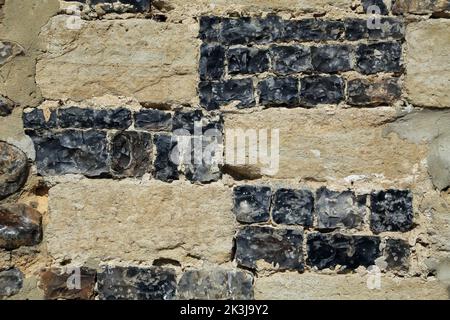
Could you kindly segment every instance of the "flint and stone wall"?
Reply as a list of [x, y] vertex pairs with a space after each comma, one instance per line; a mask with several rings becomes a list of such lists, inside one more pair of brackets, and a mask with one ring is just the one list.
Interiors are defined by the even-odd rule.
[[[167, 0], [163, 1], [105, 0], [65, 1], [0, 0], [0, 299], [449, 299], [450, 244], [450, 112], [450, 2], [446, 0], [369, 0], [353, 1], [253, 0]], [[181, 129], [190, 145], [214, 146], [211, 156], [220, 158], [232, 141], [201, 135], [211, 129], [224, 134], [229, 130], [279, 129], [279, 170], [267, 170], [267, 164], [258, 161], [245, 164], [198, 162], [180, 165], [171, 161], [172, 150], [183, 147], [173, 139]], [[366, 13], [375, 4], [380, 9], [376, 18]], [[193, 124], [199, 120], [203, 127], [199, 133]], [[76, 276], [79, 286], [71, 286]]]

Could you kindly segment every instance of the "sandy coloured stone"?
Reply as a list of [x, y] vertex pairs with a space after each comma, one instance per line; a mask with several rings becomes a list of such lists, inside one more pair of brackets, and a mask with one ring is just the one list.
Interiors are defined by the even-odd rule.
[[104, 260], [120, 259], [130, 261], [145, 261], [150, 262], [160, 258], [172, 259], [184, 263], [194, 257], [206, 261], [222, 263], [230, 260], [236, 223], [232, 210], [232, 190], [217, 184], [201, 186], [193, 185], [188, 182], [174, 182], [170, 184], [154, 180], [147, 183], [127, 181], [97, 180], [83, 180], [72, 183], [62, 183], [50, 189], [49, 196], [49, 222], [44, 237], [50, 255], [59, 261], [69, 257], [74, 262], [82, 263], [89, 258]]

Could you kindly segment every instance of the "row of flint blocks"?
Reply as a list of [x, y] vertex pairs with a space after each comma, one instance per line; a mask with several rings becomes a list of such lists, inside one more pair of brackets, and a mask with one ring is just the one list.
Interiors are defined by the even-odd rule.
[[201, 133], [211, 129], [223, 131], [223, 118], [218, 115], [204, 115], [200, 110], [168, 112], [151, 109], [142, 109], [135, 112], [125, 108], [94, 109], [71, 106], [45, 111], [39, 108], [27, 109], [22, 116], [26, 132], [33, 140], [36, 152], [36, 163], [39, 175], [82, 174], [91, 177], [140, 177], [147, 173], [153, 173], [156, 179], [170, 181], [179, 179], [181, 170], [190, 181], [208, 182], [220, 179], [221, 175], [219, 167], [203, 164], [194, 164], [179, 168], [170, 158], [172, 152], [177, 145], [177, 140], [173, 138], [172, 132], [181, 132], [196, 139], [194, 125], [197, 120], [202, 122]]

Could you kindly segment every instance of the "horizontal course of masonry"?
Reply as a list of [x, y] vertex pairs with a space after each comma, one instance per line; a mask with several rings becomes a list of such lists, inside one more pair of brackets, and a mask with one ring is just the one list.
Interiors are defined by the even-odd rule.
[[200, 38], [204, 41], [201, 48], [199, 93], [201, 105], [209, 111], [234, 102], [238, 108], [246, 108], [259, 105], [266, 106], [312, 107], [322, 104], [338, 104], [342, 102], [356, 106], [373, 106], [390, 103], [401, 97], [401, 86], [399, 76], [403, 73], [402, 56], [402, 43], [404, 39], [404, 25], [400, 18], [385, 17], [381, 19], [382, 28], [374, 29], [368, 28], [366, 19], [349, 18], [342, 21], [319, 19], [285, 20], [270, 14], [267, 18], [246, 17], [240, 18], [202, 17], [200, 21]]
[[[408, 243], [404, 240], [392, 238], [385, 239], [375, 235], [345, 235], [333, 230], [356, 229], [362, 230], [366, 222], [370, 224], [370, 230], [375, 234], [383, 232], [405, 232], [414, 228], [413, 219], [412, 193], [407, 190], [389, 190], [373, 192], [369, 195], [356, 196], [352, 191], [336, 192], [323, 187], [317, 190], [315, 196], [310, 190], [281, 188], [273, 191], [270, 187], [245, 185], [234, 188], [234, 211], [237, 221], [246, 225], [237, 232], [235, 259], [239, 266], [255, 269], [259, 260], [263, 260], [279, 270], [292, 270], [303, 271], [306, 263], [309, 267], [318, 269], [331, 268], [338, 266], [348, 269], [354, 269], [360, 266], [368, 267], [376, 264], [377, 259], [383, 256], [389, 270], [407, 270], [410, 251]], [[310, 231], [305, 235], [304, 229], [295, 229], [291, 226], [301, 226]], [[303, 252], [303, 245], [306, 240], [306, 252]], [[271, 223], [282, 229], [266, 225]]]
[[[145, 109], [134, 111], [125, 108], [103, 109], [94, 109], [69, 106], [46, 112], [38, 108], [26, 110], [22, 116], [26, 132], [33, 140], [36, 151], [36, 163], [39, 175], [82, 174], [89, 177], [141, 177], [147, 173], [162, 181], [178, 180], [183, 173], [189, 181], [209, 182], [219, 180], [222, 176], [217, 164], [196, 163], [192, 160], [190, 165], [179, 166], [171, 160], [171, 154], [177, 146], [177, 140], [171, 132], [191, 137], [191, 145], [195, 145], [195, 141], [201, 135], [209, 130], [216, 130], [220, 134], [223, 130], [223, 118], [219, 115], [204, 115], [201, 110], [168, 112], [151, 109]], [[201, 132], [196, 132], [194, 126], [196, 122], [202, 122]], [[217, 141], [217, 152], [221, 151], [220, 145], [221, 141]], [[207, 138], [202, 137], [202, 142]]]

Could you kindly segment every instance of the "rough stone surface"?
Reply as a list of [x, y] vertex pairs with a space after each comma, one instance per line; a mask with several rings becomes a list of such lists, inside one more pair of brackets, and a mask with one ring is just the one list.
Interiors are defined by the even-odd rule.
[[77, 182], [60, 184], [50, 189], [49, 198], [49, 222], [44, 237], [50, 255], [59, 261], [69, 258], [75, 263], [83, 263], [90, 258], [104, 260], [122, 259], [126, 261], [149, 262], [160, 258], [173, 259], [183, 263], [192, 261], [190, 257], [197, 257], [201, 260], [222, 263], [231, 260], [232, 243], [235, 232], [235, 218], [232, 212], [232, 194], [230, 189], [216, 184], [198, 186], [185, 182], [174, 182], [170, 184], [153, 180], [147, 183], [127, 181], [95, 180], [82, 180]]
[[17, 294], [21, 289], [23, 285], [23, 275], [20, 270], [16, 268], [12, 268], [12, 269], [0, 271], [0, 296], [7, 297]]
[[416, 106], [433, 107], [439, 108], [450, 107], [450, 91], [448, 90], [450, 83], [450, 67], [448, 62], [450, 58], [450, 34], [448, 31], [450, 27], [450, 21], [447, 19], [435, 19], [431, 20], [409, 24], [406, 37], [407, 49], [406, 64], [406, 73], [405, 86], [409, 101]]
[[370, 106], [387, 105], [392, 104], [401, 97], [401, 87], [397, 78], [389, 78], [378, 80], [368, 79], [356, 79], [348, 81], [347, 86], [348, 97], [347, 101], [350, 105], [363, 106]]
[[362, 0], [362, 4], [364, 11], [365, 12], [369, 14], [374, 13], [376, 13], [369, 10], [371, 6], [375, 6], [378, 7], [379, 11], [379, 14], [385, 15], [389, 14], [389, 11], [384, 1], [385, 0]]
[[131, 124], [131, 112], [128, 110], [123, 108], [109, 109], [93, 109], [74, 107], [70, 107], [68, 108], [61, 108], [57, 110], [57, 125], [61, 128], [83, 128], [87, 129], [91, 128], [100, 129], [127, 129]]
[[274, 195], [272, 213], [272, 217], [275, 223], [279, 224], [294, 225], [301, 225], [307, 227], [313, 226], [313, 218], [314, 198], [312, 192], [308, 190], [297, 190], [281, 188], [275, 191]]
[[36, 210], [24, 204], [18, 204], [6, 205], [0, 205], [0, 247], [9, 250], [15, 249], [21, 246], [32, 246], [41, 242], [42, 237], [41, 214]]
[[44, 111], [43, 109], [35, 108], [24, 109], [24, 112], [22, 116], [23, 120], [23, 124], [25, 128], [34, 129], [43, 129], [58, 128], [58, 123], [57, 114], [55, 110]]
[[237, 19], [233, 19], [227, 18], [223, 19], [220, 37], [220, 42], [230, 45], [256, 43], [269, 43], [281, 38], [282, 28], [281, 19], [276, 16], [269, 16], [266, 18], [255, 18], [245, 17]]
[[[152, 20], [142, 19], [82, 21], [80, 30], [71, 30], [65, 27], [67, 17], [60, 15], [52, 18], [42, 31], [40, 39], [46, 51], [37, 63], [36, 80], [45, 98], [52, 99], [72, 98], [76, 101], [106, 94], [132, 96], [141, 101], [155, 103], [189, 103], [196, 98], [196, 92], [198, 73], [198, 57], [199, 44], [196, 39], [198, 27], [187, 24], [160, 23]], [[130, 60], [130, 48], [133, 48], [133, 56]]]
[[394, 14], [404, 14], [408, 13], [415, 14], [422, 14], [441, 13], [450, 11], [450, 4], [448, 0], [396, 0], [393, 4], [392, 10]]
[[272, 192], [270, 187], [259, 186], [243, 185], [234, 188], [234, 213], [238, 221], [244, 223], [254, 223], [267, 222], [270, 217], [270, 208]]
[[375, 236], [347, 236], [340, 234], [327, 234], [314, 233], [308, 234], [307, 241], [307, 264], [318, 269], [333, 268], [338, 265], [345, 268], [354, 269], [359, 266], [363, 266], [367, 267], [375, 264], [375, 260], [381, 255], [380, 250], [380, 238]]
[[370, 221], [371, 229], [374, 233], [378, 233], [386, 231], [399, 231], [404, 232], [410, 230], [413, 226], [413, 218], [414, 218], [412, 193], [407, 190], [387, 190], [383, 191], [375, 192], [370, 195], [371, 211]]
[[0, 95], [0, 117], [6, 116], [10, 114], [11, 114], [12, 111], [15, 105], [13, 101], [2, 95]]
[[143, 132], [126, 131], [124, 132], [119, 132], [111, 137], [111, 169], [113, 174], [118, 177], [140, 177], [149, 172], [151, 168], [152, 150], [152, 139], [150, 134]]
[[270, 51], [273, 71], [278, 74], [283, 75], [302, 72], [307, 71], [312, 69], [311, 60], [311, 52], [309, 47], [301, 46], [271, 46]]
[[174, 299], [176, 290], [176, 276], [174, 270], [157, 267], [142, 268], [138, 267], [115, 267], [105, 266], [102, 271], [98, 273], [98, 291], [100, 300], [170, 300]]
[[36, 151], [36, 163], [39, 174], [44, 175], [77, 174], [82, 174], [88, 176], [99, 176], [109, 173], [107, 143], [105, 131], [93, 130], [82, 131], [69, 129], [61, 132], [43, 131], [27, 131], [28, 135], [32, 138]]
[[0, 66], [2, 66], [11, 60], [16, 56], [24, 53], [24, 49], [18, 44], [13, 42], [0, 40]]
[[151, 8], [151, 0], [85, 0], [80, 2], [85, 2], [94, 7], [97, 6], [106, 12], [116, 12], [120, 13], [129, 12], [149, 12]]
[[199, 65], [200, 79], [203, 80], [220, 80], [223, 76], [224, 72], [225, 54], [225, 49], [221, 45], [211, 44], [203, 44], [200, 51], [201, 58], [200, 59], [200, 67]]
[[94, 289], [96, 281], [96, 271], [86, 267], [75, 267], [73, 268], [50, 268], [42, 270], [39, 286], [44, 292], [45, 299], [51, 300], [55, 299], [80, 300], [89, 300], [94, 298]]
[[360, 227], [364, 219], [366, 212], [366, 196], [357, 197], [353, 191], [344, 191], [340, 192], [328, 190], [325, 186], [317, 190], [316, 196], [315, 211], [318, 218], [318, 228], [323, 229], [348, 228], [348, 229]]
[[311, 54], [312, 64], [315, 70], [320, 72], [329, 73], [346, 71], [351, 70], [351, 55], [352, 47], [345, 45], [323, 45], [325, 46], [313, 47], [311, 49]]
[[[270, 174], [272, 178], [323, 181], [342, 179], [354, 175], [360, 175], [367, 179], [374, 178], [381, 174], [385, 181], [405, 181], [405, 185], [410, 185], [409, 179], [417, 174], [415, 169], [426, 156], [427, 151], [424, 145], [412, 143], [400, 137], [395, 133], [385, 134], [385, 129], [398, 118], [394, 108], [382, 107], [370, 109], [339, 109], [322, 107], [315, 109], [269, 109], [249, 114], [228, 114], [224, 115], [225, 125], [225, 130], [239, 128], [243, 130], [280, 129], [279, 152], [280, 158], [278, 170]], [[261, 170], [267, 168], [267, 164], [260, 162], [256, 164], [247, 163], [248, 169], [268, 175]]]
[[344, 26], [343, 22], [339, 21], [335, 21], [323, 19], [303, 19], [301, 20], [291, 20], [286, 22], [284, 40], [289, 41], [316, 41], [333, 40], [337, 40], [341, 38], [344, 32]]
[[260, 95], [260, 104], [266, 106], [294, 106], [298, 104], [298, 79], [291, 77], [282, 78], [274, 77], [270, 77], [263, 80], [259, 83], [258, 88]]
[[172, 116], [170, 113], [158, 110], [150, 109], [144, 109], [134, 114], [135, 123], [135, 127], [139, 129], [143, 129], [151, 131], [170, 131], [172, 128]]
[[275, 229], [270, 227], [248, 226], [238, 231], [236, 238], [236, 250], [235, 257], [238, 265], [253, 269], [262, 269], [267, 268], [279, 270], [294, 270], [303, 271], [304, 267], [303, 260], [302, 246], [303, 238], [303, 232], [295, 229]]
[[159, 134], [154, 136], [153, 142], [156, 148], [156, 156], [154, 162], [154, 167], [155, 175], [156, 179], [163, 181], [170, 182], [174, 180], [178, 180], [179, 178], [178, 166], [172, 160], [171, 154], [174, 154], [174, 149], [177, 145], [176, 139], [172, 139], [174, 138], [170, 135], [164, 134]]
[[300, 103], [307, 106], [314, 106], [318, 104], [337, 104], [343, 100], [344, 94], [344, 83], [342, 79], [338, 76], [310, 76], [300, 79]]
[[448, 133], [445, 133], [436, 138], [431, 144], [427, 159], [428, 169], [434, 185], [440, 190], [444, 190], [450, 185], [450, 136]]
[[390, 72], [397, 73], [402, 70], [401, 60], [402, 48], [402, 44], [395, 42], [382, 42], [384, 43], [366, 44], [360, 44], [356, 52], [356, 70], [364, 74], [372, 74], [380, 72]]
[[26, 181], [28, 174], [28, 160], [26, 155], [21, 150], [14, 146], [0, 140], [0, 200], [14, 193], [20, 189]]
[[[173, 117], [173, 129], [174, 133], [181, 135], [189, 135], [189, 134], [197, 136], [204, 134], [210, 133], [210, 137], [212, 132], [208, 130], [217, 130], [217, 133], [221, 133], [223, 129], [223, 118], [219, 115], [209, 115], [204, 113], [200, 110], [195, 110], [191, 111], [176, 111]], [[183, 130], [179, 132], [178, 130]]]
[[213, 110], [233, 102], [237, 102], [237, 108], [243, 108], [250, 107], [255, 105], [253, 84], [251, 79], [233, 79], [220, 82], [200, 82], [199, 86], [200, 104], [207, 110]]
[[407, 241], [399, 239], [391, 239], [386, 239], [386, 245], [384, 249], [384, 255], [387, 266], [389, 270], [407, 270], [410, 264], [409, 262], [411, 251], [409, 243]]
[[369, 275], [354, 274], [338, 275], [340, 274], [326, 275], [314, 273], [309, 273], [299, 274], [295, 272], [285, 272], [271, 275], [267, 277], [259, 277], [255, 283], [255, 297], [257, 300], [264, 299], [287, 300], [373, 300], [404, 300], [431, 299], [448, 300], [448, 294], [445, 286], [435, 279], [424, 280], [420, 278], [395, 278], [388, 276], [381, 275], [381, 285], [380, 289], [372, 290], [368, 288]]
[[238, 270], [214, 269], [210, 270], [189, 270], [184, 272], [178, 284], [178, 298], [186, 300], [219, 300], [249, 300], [253, 299], [253, 277], [249, 272]]
[[245, 48], [238, 47], [234, 48], [230, 48], [227, 53], [228, 65], [228, 73], [233, 74], [249, 74], [260, 73], [265, 72], [269, 70], [270, 63], [269, 56], [267, 50], [263, 49], [251, 48]]

